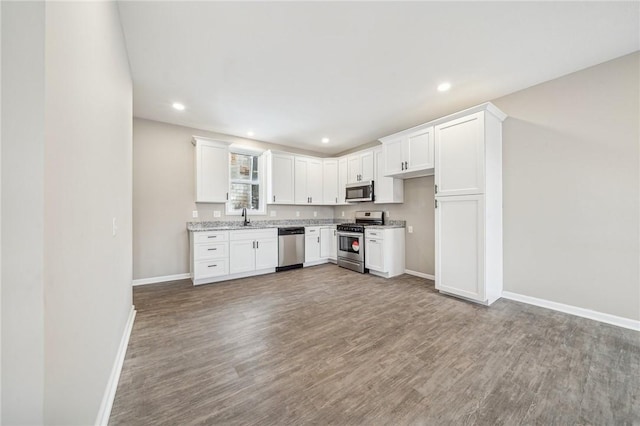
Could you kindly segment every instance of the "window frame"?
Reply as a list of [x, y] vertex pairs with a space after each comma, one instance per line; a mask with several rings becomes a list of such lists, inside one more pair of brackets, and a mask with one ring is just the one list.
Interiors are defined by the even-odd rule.
[[[228, 160], [228, 191], [231, 198], [231, 188], [232, 184], [257, 184], [259, 193], [259, 207], [256, 211], [255, 209], [247, 210], [248, 214], [254, 216], [261, 216], [267, 214], [266, 198], [266, 164], [264, 156], [264, 151], [250, 149], [243, 147], [234, 147], [233, 145], [229, 147]], [[236, 154], [256, 157], [258, 162], [258, 180], [249, 180], [233, 179], [231, 176], [231, 158], [233, 154]], [[243, 209], [235, 209], [231, 208], [231, 199], [225, 203], [225, 215], [230, 216], [240, 216]]]

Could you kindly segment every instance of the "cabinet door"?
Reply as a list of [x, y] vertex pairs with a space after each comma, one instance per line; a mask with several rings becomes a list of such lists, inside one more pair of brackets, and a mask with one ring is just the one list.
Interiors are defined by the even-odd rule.
[[334, 159], [329, 160], [325, 159], [323, 162], [323, 204], [338, 204], [338, 160]]
[[403, 161], [404, 163], [403, 148], [403, 137], [385, 143], [383, 149], [384, 149], [385, 163], [384, 162], [383, 176], [400, 173], [404, 172]]
[[198, 141], [196, 145], [196, 202], [208, 202], [223, 203], [227, 202], [229, 169], [229, 155], [227, 146], [220, 145], [208, 142]]
[[335, 258], [336, 248], [336, 242], [335, 229], [331, 228], [321, 228], [320, 233], [320, 258]]
[[436, 264], [435, 273], [437, 289], [478, 301], [485, 301], [484, 268], [484, 195], [469, 195], [467, 196], [438, 197], [435, 215], [435, 235], [436, 251], [435, 258]]
[[435, 183], [438, 188], [438, 196], [453, 195], [480, 194], [484, 193], [484, 113], [480, 112], [435, 126]]
[[278, 263], [278, 238], [266, 238], [256, 240], [255, 261], [255, 269], [257, 270], [277, 267]]
[[332, 229], [332, 236], [330, 249], [329, 256], [330, 259], [337, 259], [337, 231], [336, 229]]
[[318, 159], [308, 159], [307, 164], [307, 191], [311, 204], [323, 204], [323, 171], [322, 160]]
[[307, 189], [307, 184], [308, 162], [306, 158], [295, 157], [295, 180], [294, 184], [295, 196], [295, 204], [309, 204], [309, 197]]
[[391, 201], [393, 196], [392, 192], [393, 190], [393, 178], [385, 177], [383, 175], [383, 168], [385, 163], [384, 148], [378, 148], [374, 150], [376, 170], [376, 176], [374, 180], [374, 188], [375, 202], [380, 203]]
[[294, 193], [295, 167], [294, 155], [272, 154], [271, 171], [271, 190], [272, 198], [267, 202], [274, 204], [293, 204], [295, 201]]
[[359, 155], [356, 155], [348, 157], [348, 170], [347, 183], [354, 183], [360, 181], [361, 167], [361, 160]]
[[320, 259], [320, 237], [319, 232], [318, 234], [310, 235], [305, 236], [305, 262], [310, 262], [315, 261]]
[[367, 238], [365, 244], [365, 267], [372, 270], [381, 272], [385, 272], [384, 261], [384, 240], [382, 240]]
[[341, 158], [338, 162], [338, 199], [339, 204], [346, 204], [345, 195], [346, 197], [346, 185], [348, 182], [348, 162], [346, 158]]
[[375, 175], [374, 164], [374, 157], [373, 150], [371, 150], [361, 154], [361, 181], [373, 180]]
[[430, 169], [434, 168], [434, 148], [433, 127], [428, 127], [428, 128], [420, 130], [408, 135], [406, 142], [404, 155], [407, 162], [407, 170], [411, 171], [418, 170]]
[[238, 240], [236, 241], [230, 241], [229, 246], [229, 270], [231, 274], [254, 271], [255, 269], [255, 240]]

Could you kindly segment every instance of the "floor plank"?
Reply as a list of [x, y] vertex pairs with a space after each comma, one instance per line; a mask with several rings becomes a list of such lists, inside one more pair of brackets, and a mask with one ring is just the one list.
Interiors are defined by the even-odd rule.
[[640, 333], [508, 300], [499, 300], [490, 309], [437, 293], [431, 281], [407, 275], [388, 280], [341, 269], [332, 264], [197, 287], [186, 280], [134, 288], [134, 302], [138, 310], [110, 420], [111, 425], [242, 424], [368, 424], [640, 424]]

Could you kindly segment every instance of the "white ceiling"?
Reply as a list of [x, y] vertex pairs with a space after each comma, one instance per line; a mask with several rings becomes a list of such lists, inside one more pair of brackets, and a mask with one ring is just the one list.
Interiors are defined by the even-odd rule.
[[[640, 2], [402, 2], [257, 2], [120, 2], [119, 7], [134, 81], [134, 112], [135, 116], [244, 137], [252, 129], [255, 139], [331, 154], [339, 152], [426, 121], [638, 50]], [[451, 81], [452, 89], [446, 93], [437, 92], [436, 86], [443, 81]], [[177, 101], [187, 105], [181, 113], [170, 106]], [[320, 142], [325, 136], [332, 140], [328, 145]]]

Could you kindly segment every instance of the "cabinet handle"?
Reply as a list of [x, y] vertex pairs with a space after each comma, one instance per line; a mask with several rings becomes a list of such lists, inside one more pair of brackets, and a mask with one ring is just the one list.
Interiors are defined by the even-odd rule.
[[229, 198], [229, 195], [227, 191], [226, 195], [226, 199], [228, 202]]
[[213, 251], [217, 250], [217, 248], [209, 248], [208, 251]]
[[209, 268], [213, 267], [217, 267], [217, 264], [213, 264], [215, 265], [208, 265]]
[[317, 240], [318, 243], [320, 243], [320, 237], [318, 237]]
[[335, 199], [335, 203], [337, 204], [337, 196]]
[[276, 200], [276, 196], [274, 194], [273, 196], [273, 202], [277, 201]]
[[206, 238], [217, 238], [217, 236], [213, 235], [215, 236], [209, 236]]
[[435, 201], [435, 208], [437, 209], [438, 208], [438, 204], [437, 199], [433, 201]]
[[405, 166], [405, 170], [408, 169], [408, 162], [406, 161], [404, 162]]
[[404, 162], [401, 162], [401, 169], [404, 170]]
[[252, 248], [255, 249], [255, 241], [252, 241]]
[[256, 249], [259, 249], [259, 243], [260, 242], [256, 241]]
[[310, 203], [312, 203], [312, 197], [310, 197]]
[[435, 184], [435, 194], [439, 193], [438, 192], [438, 186], [439, 185]]

